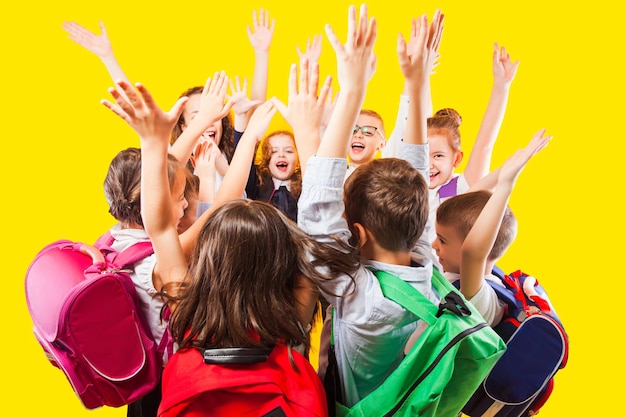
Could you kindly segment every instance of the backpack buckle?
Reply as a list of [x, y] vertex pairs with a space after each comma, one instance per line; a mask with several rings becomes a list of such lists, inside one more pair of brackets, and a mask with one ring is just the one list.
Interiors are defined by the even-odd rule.
[[471, 311], [469, 309], [466, 305], [461, 295], [453, 291], [447, 294], [441, 302], [440, 302], [438, 311], [436, 317], [439, 317], [447, 310], [459, 316], [465, 317], [471, 315]]

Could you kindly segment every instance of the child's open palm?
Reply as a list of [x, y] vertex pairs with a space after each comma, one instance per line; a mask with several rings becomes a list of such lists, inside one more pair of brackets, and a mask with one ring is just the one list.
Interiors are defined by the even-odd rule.
[[494, 81], [503, 85], [507, 85], [511, 83], [515, 77], [519, 64], [519, 60], [512, 62], [510, 56], [507, 52], [505, 46], [499, 47], [498, 43], [494, 43], [493, 64]]
[[[174, 105], [169, 112], [164, 112], [155, 102], [152, 96], [144, 86], [138, 83], [136, 85], [136, 89], [125, 81], [117, 81], [118, 89], [109, 88], [109, 91], [115, 100], [116, 105], [106, 99], [100, 102], [112, 111], [125, 121], [135, 130], [142, 140], [154, 140], [162, 142], [167, 145], [171, 130], [178, 120], [185, 104], [187, 100], [187, 97], [180, 98]], [[120, 89], [126, 96], [122, 95]]]
[[498, 177], [498, 184], [507, 183], [513, 185], [519, 175], [530, 159], [546, 146], [553, 137], [545, 135], [546, 129], [542, 129], [536, 133], [526, 147], [517, 151], [510, 157], [505, 162], [500, 169]]
[[435, 64], [439, 56], [439, 48], [443, 30], [443, 15], [440, 10], [437, 10], [429, 28], [427, 16], [423, 15], [416, 19], [412, 19], [412, 26], [408, 44], [404, 39], [400, 33], [397, 48], [401, 70], [408, 83], [422, 83], [425, 78], [431, 75]]
[[110, 42], [103, 22], [98, 22], [101, 29], [101, 34], [97, 35], [75, 22], [63, 22], [63, 29], [69, 33], [69, 38], [101, 58], [104, 58], [113, 54], [112, 46]]
[[214, 77], [209, 77], [206, 82], [201, 95], [200, 104], [198, 113], [192, 122], [201, 123], [207, 126], [226, 116], [233, 105], [232, 101], [226, 99], [227, 88], [229, 84], [227, 76], [224, 71], [214, 73]]
[[231, 93], [228, 99], [233, 103], [232, 108], [235, 114], [244, 115], [262, 103], [260, 100], [250, 100], [247, 94], [247, 78], [243, 79], [243, 86], [238, 76], [235, 76], [235, 83], [233, 83], [233, 79], [229, 80], [229, 84]]
[[259, 17], [257, 20], [257, 13], [255, 9], [253, 12], [253, 30], [248, 25], [247, 30], [248, 36], [252, 46], [257, 53], [262, 52], [268, 52], [269, 48], [271, 44], [275, 25], [275, 19], [272, 19], [270, 26], [269, 12], [261, 8], [259, 12]]
[[376, 66], [376, 58], [373, 51], [377, 30], [375, 17], [368, 21], [367, 5], [361, 5], [358, 24], [357, 22], [355, 6], [350, 6], [349, 10], [347, 39], [345, 44], [341, 43], [329, 24], [325, 28], [327, 36], [336, 54], [337, 60], [337, 79], [341, 89], [364, 94], [367, 83], [374, 74]]

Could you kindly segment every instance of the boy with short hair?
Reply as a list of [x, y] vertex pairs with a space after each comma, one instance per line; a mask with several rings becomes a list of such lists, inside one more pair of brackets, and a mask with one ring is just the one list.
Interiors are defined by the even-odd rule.
[[530, 159], [548, 144], [552, 137], [545, 135], [545, 128], [536, 133], [526, 148], [519, 150], [504, 163], [502, 167], [491, 175], [497, 176], [497, 182], [494, 192], [478, 191], [458, 195], [443, 202], [437, 211], [435, 227], [437, 236], [432, 245], [436, 252], [447, 278], [452, 282], [459, 280], [461, 293], [471, 302], [491, 326], [496, 326], [501, 320], [505, 309], [499, 301], [495, 291], [486, 281], [491, 281], [502, 286], [501, 281], [491, 273], [496, 262], [501, 258], [516, 236], [517, 230], [517, 220], [507, 205], [516, 179]]
[[[373, 71], [371, 50], [375, 36], [375, 20], [368, 25], [366, 7], [362, 6], [359, 26], [355, 20], [355, 12], [351, 10], [347, 44], [341, 45], [331, 31], [327, 29], [330, 41], [337, 54], [339, 83], [341, 88], [332, 116], [315, 156], [303, 151], [300, 155], [304, 172], [302, 192], [299, 202], [298, 224], [310, 235], [321, 241], [345, 250], [345, 242], [350, 242], [361, 257], [355, 260], [354, 273], [329, 280], [321, 286], [321, 291], [334, 307], [333, 338], [344, 404], [350, 407], [377, 388], [396, 368], [403, 359], [405, 346], [417, 328], [419, 320], [400, 305], [386, 298], [372, 269], [386, 271], [406, 281], [436, 305], [440, 299], [432, 288], [431, 280], [433, 264], [428, 255], [433, 250], [426, 244], [422, 256], [412, 251], [424, 229], [428, 213], [428, 190], [424, 174], [413, 167], [418, 166], [427, 173], [428, 157], [425, 129], [425, 118], [420, 112], [420, 98], [429, 77], [441, 34], [443, 16], [437, 11], [430, 35], [426, 16], [421, 17], [412, 35], [418, 48], [412, 56], [401, 56], [401, 68], [411, 75], [414, 110], [408, 120], [405, 157], [413, 162], [397, 159], [376, 159], [358, 167], [344, 184], [346, 165], [345, 151], [364, 98], [366, 85]], [[305, 136], [295, 133], [299, 149], [307, 149]], [[302, 130], [315, 133], [317, 129]]]

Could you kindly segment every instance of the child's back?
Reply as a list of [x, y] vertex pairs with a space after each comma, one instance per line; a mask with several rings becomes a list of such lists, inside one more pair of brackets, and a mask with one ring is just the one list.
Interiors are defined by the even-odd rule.
[[[361, 166], [347, 179], [345, 187], [345, 214], [352, 224], [359, 224], [351, 231], [343, 216], [344, 210], [342, 180], [346, 170], [345, 159], [313, 158], [309, 159], [299, 206], [300, 212], [299, 225], [318, 240], [333, 244], [333, 235], [347, 242], [353, 238], [358, 240], [363, 261], [352, 277], [345, 275], [322, 283], [321, 288], [324, 295], [335, 308], [333, 333], [336, 356], [341, 376], [345, 405], [352, 405], [376, 388], [397, 366], [404, 356], [405, 345], [417, 326], [416, 318], [399, 305], [385, 297], [371, 268], [389, 272], [408, 282], [434, 302], [438, 300], [431, 287], [432, 261], [410, 252], [422, 232], [427, 214], [427, 186], [420, 173], [411, 167], [408, 162], [396, 159], [378, 159]], [[337, 181], [329, 187], [326, 174]], [[374, 256], [380, 261], [370, 261]], [[386, 256], [377, 256], [384, 252]]]

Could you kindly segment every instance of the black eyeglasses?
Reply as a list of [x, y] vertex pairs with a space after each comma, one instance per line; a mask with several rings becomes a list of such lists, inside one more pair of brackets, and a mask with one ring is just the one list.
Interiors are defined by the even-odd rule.
[[[360, 126], [356, 125], [353, 129], [353, 134], [355, 134], [359, 131], [361, 131], [364, 136], [369, 137], [373, 136], [378, 130], [378, 128], [374, 126]], [[381, 135], [382, 137], [382, 132]]]

